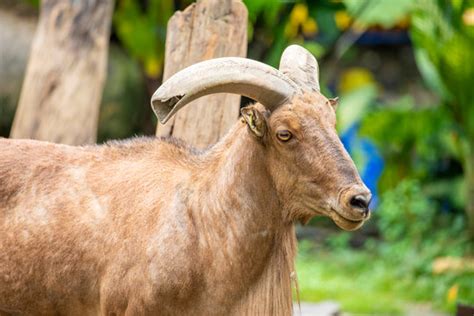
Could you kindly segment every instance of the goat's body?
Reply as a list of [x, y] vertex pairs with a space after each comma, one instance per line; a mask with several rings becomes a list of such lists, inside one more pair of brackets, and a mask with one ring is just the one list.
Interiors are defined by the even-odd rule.
[[205, 153], [196, 154], [182, 146], [151, 139], [91, 147], [72, 147], [32, 141], [0, 140], [0, 314], [33, 315], [288, 315], [292, 313], [291, 285], [295, 252], [294, 220], [305, 222], [317, 215], [329, 216], [339, 227], [348, 230], [358, 229], [369, 217], [370, 192], [362, 182], [353, 162], [337, 136], [335, 109], [338, 100], [329, 100], [319, 93], [318, 66], [314, 57], [302, 47], [292, 45], [284, 51], [280, 64], [280, 71], [253, 61], [230, 58], [208, 61], [189, 67], [174, 75], [156, 91], [152, 98], [153, 107], [162, 124], [178, 110], [196, 98], [212, 93], [225, 92], [242, 94], [262, 102], [242, 108], [242, 120], [217, 144]]
[[[262, 175], [265, 171], [257, 151], [244, 154], [251, 137], [235, 137], [247, 131], [238, 124], [231, 136], [206, 154], [194, 155], [187, 149], [155, 139], [92, 147], [73, 147], [33, 141], [0, 139], [0, 312], [27, 314], [65, 314], [69, 315], [104, 314], [220, 315], [225, 314], [289, 314], [291, 309], [290, 275], [294, 253], [294, 233], [291, 223], [283, 223], [280, 218], [281, 210], [271, 183]], [[256, 182], [243, 181], [256, 176]]]

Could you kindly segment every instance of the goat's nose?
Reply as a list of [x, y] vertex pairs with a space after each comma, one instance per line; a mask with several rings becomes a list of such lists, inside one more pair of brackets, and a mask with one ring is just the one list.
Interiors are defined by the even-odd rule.
[[370, 197], [371, 199], [370, 193], [365, 193], [367, 194], [358, 194], [351, 197], [350, 202], [351, 207], [352, 207], [361, 211], [366, 216], [368, 215], [369, 211]]

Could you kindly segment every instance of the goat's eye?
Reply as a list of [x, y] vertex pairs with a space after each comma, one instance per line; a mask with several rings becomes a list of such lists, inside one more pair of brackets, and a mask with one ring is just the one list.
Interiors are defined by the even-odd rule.
[[292, 137], [292, 135], [290, 131], [286, 130], [279, 130], [281, 131], [277, 131], [276, 135], [279, 140], [284, 142], [289, 141]]

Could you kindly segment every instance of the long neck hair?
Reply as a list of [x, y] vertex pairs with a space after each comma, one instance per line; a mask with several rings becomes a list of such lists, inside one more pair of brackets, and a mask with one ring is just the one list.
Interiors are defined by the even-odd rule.
[[294, 225], [289, 224], [277, 238], [272, 256], [269, 260], [265, 269], [259, 280], [250, 288], [247, 294], [238, 305], [235, 311], [235, 315], [273, 315], [277, 316], [292, 315], [293, 311], [292, 289], [293, 285], [299, 301], [298, 287], [294, 262], [296, 254], [296, 239]]
[[[245, 290], [244, 294], [232, 311], [231, 315], [291, 315], [293, 311], [293, 285], [298, 296], [298, 290], [295, 267], [294, 263], [297, 249], [295, 230], [293, 223], [284, 218], [282, 208], [275, 211], [279, 219], [274, 222], [275, 227], [272, 246], [271, 250], [261, 274], [256, 278], [249, 288]], [[230, 137], [223, 139], [218, 155], [222, 155], [225, 152], [231, 155], [226, 159], [227, 163], [245, 166], [242, 170], [234, 172], [234, 176], [259, 178], [254, 174], [245, 174], [247, 170], [254, 168], [265, 168], [258, 165], [264, 157], [257, 154], [258, 150], [249, 153], [249, 147], [254, 146], [247, 137], [251, 135], [243, 135], [248, 132], [246, 126], [238, 125], [229, 133]], [[229, 185], [235, 189], [240, 180]], [[227, 179], [233, 177], [226, 174]], [[254, 251], [260, 251], [257, 247]], [[235, 159], [240, 161], [230, 161]], [[278, 203], [281, 208], [283, 205]]]

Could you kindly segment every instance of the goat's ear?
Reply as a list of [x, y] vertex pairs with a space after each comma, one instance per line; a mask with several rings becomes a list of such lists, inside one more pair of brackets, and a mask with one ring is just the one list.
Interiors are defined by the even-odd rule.
[[242, 118], [247, 124], [251, 132], [256, 136], [260, 138], [264, 136], [267, 127], [266, 124], [266, 120], [264, 114], [258, 109], [254, 105], [250, 105], [241, 109]]
[[339, 98], [337, 97], [329, 99], [328, 98], [328, 103], [331, 105], [334, 110], [337, 110], [337, 107], [339, 103]]

